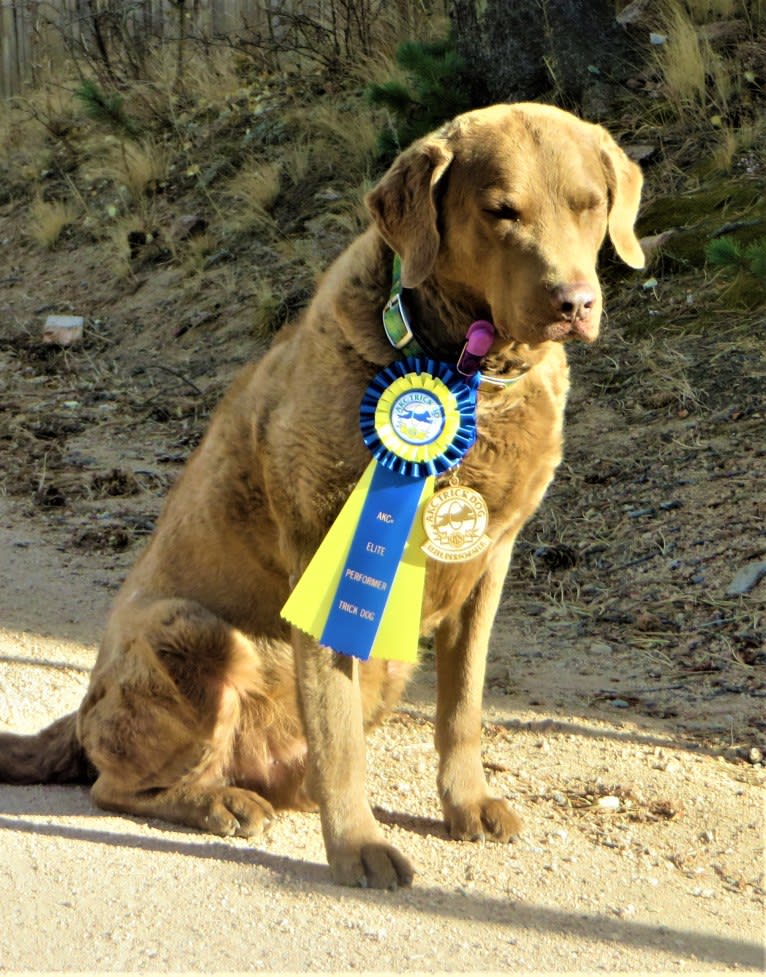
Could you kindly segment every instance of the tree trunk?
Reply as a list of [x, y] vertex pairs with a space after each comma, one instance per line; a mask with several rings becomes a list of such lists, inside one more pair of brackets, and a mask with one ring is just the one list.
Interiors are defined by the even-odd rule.
[[596, 116], [608, 110], [608, 97], [629, 76], [631, 61], [635, 62], [631, 41], [616, 20], [614, 0], [451, 0], [450, 13], [459, 49], [476, 81], [475, 101], [489, 102], [547, 98], [566, 107], [580, 109]]

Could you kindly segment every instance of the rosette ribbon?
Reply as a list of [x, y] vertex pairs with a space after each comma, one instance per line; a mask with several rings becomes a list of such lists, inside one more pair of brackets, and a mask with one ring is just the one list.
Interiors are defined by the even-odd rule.
[[420, 355], [393, 362], [374, 377], [359, 407], [362, 439], [374, 457], [282, 609], [282, 617], [333, 650], [365, 660], [371, 657], [415, 662], [417, 655], [425, 571], [423, 520], [417, 518], [433, 492], [435, 477], [457, 466], [476, 439], [476, 399], [479, 376], [465, 377], [448, 365]]

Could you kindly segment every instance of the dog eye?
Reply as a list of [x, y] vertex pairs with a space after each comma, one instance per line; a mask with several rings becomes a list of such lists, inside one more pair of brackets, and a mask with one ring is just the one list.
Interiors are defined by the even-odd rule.
[[500, 206], [487, 209], [487, 213], [498, 220], [517, 222], [521, 222], [521, 215], [519, 210], [510, 205], [500, 205]]
[[605, 199], [599, 196], [589, 196], [582, 201], [575, 209], [579, 212], [587, 212], [600, 210], [604, 207], [606, 203]]

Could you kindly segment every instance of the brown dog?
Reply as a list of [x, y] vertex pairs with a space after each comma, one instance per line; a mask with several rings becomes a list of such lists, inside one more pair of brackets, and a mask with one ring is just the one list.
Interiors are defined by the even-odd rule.
[[444, 360], [454, 362], [471, 321], [489, 318], [497, 331], [483, 374], [522, 378], [514, 385], [481, 384], [478, 402], [478, 440], [460, 467], [460, 482], [481, 492], [489, 506], [491, 547], [466, 563], [429, 563], [421, 630], [435, 635], [438, 680], [436, 743], [439, 755], [438, 791], [452, 838], [509, 840], [520, 824], [505, 800], [489, 795], [480, 758], [480, 717], [485, 655], [515, 536], [539, 504], [560, 460], [568, 375], [563, 340], [595, 340], [602, 308], [595, 259], [607, 231], [618, 254], [632, 267], [642, 267], [643, 256], [633, 230], [643, 178], [606, 131], [552, 107], [517, 103], [466, 113], [402, 153], [367, 199], [374, 222], [330, 268], [305, 316], [282, 333], [262, 361], [245, 369], [216, 412], [209, 430], [168, 499], [153, 539], [116, 598], [86, 697], [79, 710], [35, 736], [0, 735], [0, 780], [19, 783], [94, 779], [92, 799], [103, 808], [191, 825], [222, 835], [253, 836], [277, 807], [318, 805], [331, 872], [338, 882], [391, 888], [411, 882], [413, 870], [406, 858], [384, 842], [366, 798], [364, 733], [396, 703], [410, 666], [375, 660], [365, 663], [332, 652], [281, 620], [280, 609], [369, 461], [358, 427], [358, 406], [371, 377], [397, 357], [382, 329], [381, 312], [390, 290], [393, 253], [401, 255], [404, 300], [420, 340]]

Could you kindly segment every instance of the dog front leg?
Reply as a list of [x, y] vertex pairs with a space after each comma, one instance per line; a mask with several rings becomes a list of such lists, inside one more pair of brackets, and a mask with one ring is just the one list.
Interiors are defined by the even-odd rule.
[[439, 757], [438, 789], [447, 825], [452, 838], [463, 840], [482, 840], [486, 836], [504, 843], [521, 830], [521, 822], [506, 800], [490, 794], [482, 766], [480, 745], [483, 687], [488, 643], [510, 558], [513, 539], [498, 548], [489, 566], [464, 605], [440, 625], [436, 635], [437, 685], [437, 714], [435, 739]]
[[413, 865], [393, 847], [385, 843], [368, 801], [365, 786], [365, 742], [357, 660], [331, 651], [294, 629], [293, 636], [301, 707], [308, 744], [309, 776], [308, 784], [311, 797], [319, 804], [326, 851], [333, 878], [341, 884], [374, 888], [391, 889], [410, 884], [414, 874]]

